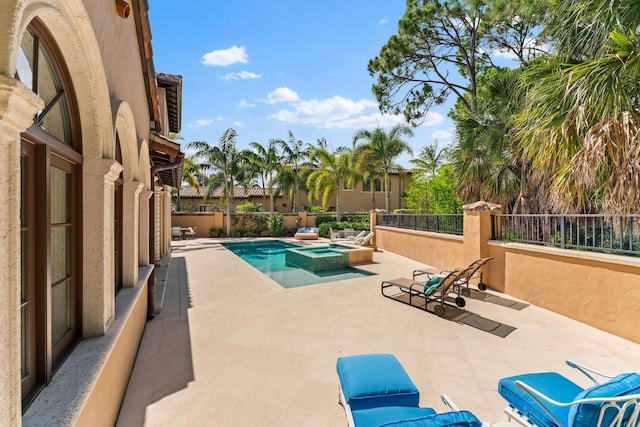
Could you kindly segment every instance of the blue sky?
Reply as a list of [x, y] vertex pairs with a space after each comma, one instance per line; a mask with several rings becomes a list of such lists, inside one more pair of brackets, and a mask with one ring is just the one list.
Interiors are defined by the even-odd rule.
[[[404, 121], [402, 117], [381, 115], [371, 89], [374, 80], [367, 71], [368, 61], [376, 56], [391, 35], [397, 33], [397, 23], [405, 11], [405, 0], [329, 0], [313, 2], [287, 0], [269, 1], [250, 0], [232, 1], [193, 0], [177, 3], [163, 0], [150, 2], [149, 9], [156, 72], [183, 75], [183, 97], [182, 144], [199, 139], [215, 144], [225, 130], [232, 126], [238, 133], [238, 146], [245, 149], [252, 140], [266, 145], [270, 138], [287, 139], [289, 129], [297, 139], [314, 144], [320, 136], [326, 138], [334, 149], [340, 146], [351, 146], [353, 134], [360, 129], [372, 129], [379, 125], [388, 130], [396, 123]], [[431, 112], [421, 127], [414, 129], [414, 138], [407, 138], [415, 153], [438, 140], [440, 148], [449, 143], [453, 136], [452, 123], [446, 115], [451, 101]], [[409, 156], [405, 155], [397, 160], [402, 166], [410, 167]]]

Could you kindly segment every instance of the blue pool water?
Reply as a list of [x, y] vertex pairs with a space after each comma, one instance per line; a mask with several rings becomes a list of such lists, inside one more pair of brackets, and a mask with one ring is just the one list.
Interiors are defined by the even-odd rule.
[[223, 243], [224, 246], [235, 254], [285, 288], [289, 288], [356, 278], [372, 275], [371, 273], [351, 267], [319, 271], [309, 271], [286, 261], [285, 248], [300, 248], [301, 246], [277, 240], [266, 240], [264, 241], [229, 243]]

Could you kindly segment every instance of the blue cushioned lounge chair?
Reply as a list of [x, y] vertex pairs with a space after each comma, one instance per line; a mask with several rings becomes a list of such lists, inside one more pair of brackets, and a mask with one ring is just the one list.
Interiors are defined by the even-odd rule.
[[[594, 387], [583, 388], [558, 373], [550, 372], [519, 375], [500, 380], [498, 384], [498, 392], [510, 405], [504, 410], [510, 418], [526, 426], [535, 425], [541, 427], [640, 427], [640, 374], [628, 373], [615, 376], [605, 374], [567, 360], [568, 365], [579, 370], [595, 383]], [[591, 374], [609, 379], [600, 384]]]
[[460, 411], [443, 395], [443, 401], [451, 408], [452, 412], [437, 414], [433, 408], [419, 408], [419, 391], [395, 356], [388, 354], [366, 354], [364, 355], [348, 356], [339, 358], [336, 366], [339, 379], [339, 399], [345, 410], [349, 427], [385, 426], [404, 427], [481, 427], [482, 423], [474, 415], [467, 411]]

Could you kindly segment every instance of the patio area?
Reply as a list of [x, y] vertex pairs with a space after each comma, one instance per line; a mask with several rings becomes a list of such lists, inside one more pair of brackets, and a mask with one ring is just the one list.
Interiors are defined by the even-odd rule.
[[502, 338], [469, 326], [455, 323], [383, 297], [380, 292], [381, 281], [398, 277], [411, 277], [411, 271], [426, 265], [386, 251], [374, 251], [373, 263], [358, 266], [377, 275], [362, 278], [288, 289], [284, 289], [226, 249], [214, 238], [173, 242], [172, 256], [164, 260], [157, 277], [158, 283], [164, 280], [163, 270], [167, 272], [162, 311], [147, 324], [117, 426], [347, 426], [344, 410], [338, 403], [338, 384], [335, 365], [339, 356], [367, 353], [393, 353], [401, 362], [421, 392], [421, 405], [444, 411], [439, 395], [445, 392], [462, 408], [470, 410], [481, 419], [492, 423], [507, 420], [503, 410], [506, 404], [496, 391], [498, 379], [511, 375], [539, 371], [557, 371], [581, 385], [589, 385], [583, 376], [563, 363], [570, 359], [605, 372], [640, 371], [640, 345], [534, 306], [520, 310], [467, 298], [466, 309], [489, 319], [516, 327], [515, 331]]

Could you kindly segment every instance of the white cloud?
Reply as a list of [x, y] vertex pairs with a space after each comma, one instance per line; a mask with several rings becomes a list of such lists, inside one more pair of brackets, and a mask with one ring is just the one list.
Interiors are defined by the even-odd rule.
[[215, 120], [213, 119], [198, 119], [188, 125], [190, 127], [204, 127], [209, 126], [213, 124]]
[[244, 47], [239, 47], [235, 45], [227, 49], [217, 50], [204, 54], [202, 58], [202, 64], [210, 66], [225, 66], [240, 62], [246, 64], [248, 61], [248, 56]]
[[267, 95], [267, 99], [258, 101], [263, 102], [269, 104], [273, 104], [281, 102], [294, 102], [299, 100], [298, 94], [290, 89], [285, 87], [280, 87], [275, 90]]
[[294, 103], [293, 109], [287, 110], [280, 110], [275, 114], [268, 117], [273, 118], [283, 122], [320, 125], [329, 122], [340, 120], [344, 120], [361, 113], [367, 108], [377, 107], [378, 104], [372, 101], [364, 100], [355, 101], [338, 96], [323, 100], [312, 99]]
[[432, 133], [433, 138], [442, 141], [449, 141], [451, 140], [453, 136], [452, 132], [444, 130], [437, 130]]
[[238, 104], [237, 106], [240, 108], [253, 108], [257, 105], [249, 103], [244, 99], [241, 99]]
[[[339, 96], [335, 96], [324, 100], [311, 99], [292, 103], [291, 108], [281, 110], [269, 116], [269, 118], [288, 123], [306, 124], [328, 129], [335, 128], [372, 128], [377, 126], [388, 127], [400, 123], [405, 123], [404, 117], [400, 115], [383, 115], [378, 112], [378, 104], [374, 101], [363, 99], [356, 101]], [[439, 113], [428, 113], [423, 125], [428, 126], [440, 123], [445, 119]]]
[[237, 80], [254, 79], [258, 79], [262, 77], [262, 75], [246, 71], [242, 71], [238, 73], [229, 73], [225, 75], [220, 77], [221, 79], [226, 80]]
[[243, 126], [243, 123], [239, 121], [233, 121], [233, 126], [239, 127]]
[[383, 25], [387, 23], [389, 21], [386, 19], [380, 19], [378, 23], [378, 24]]

